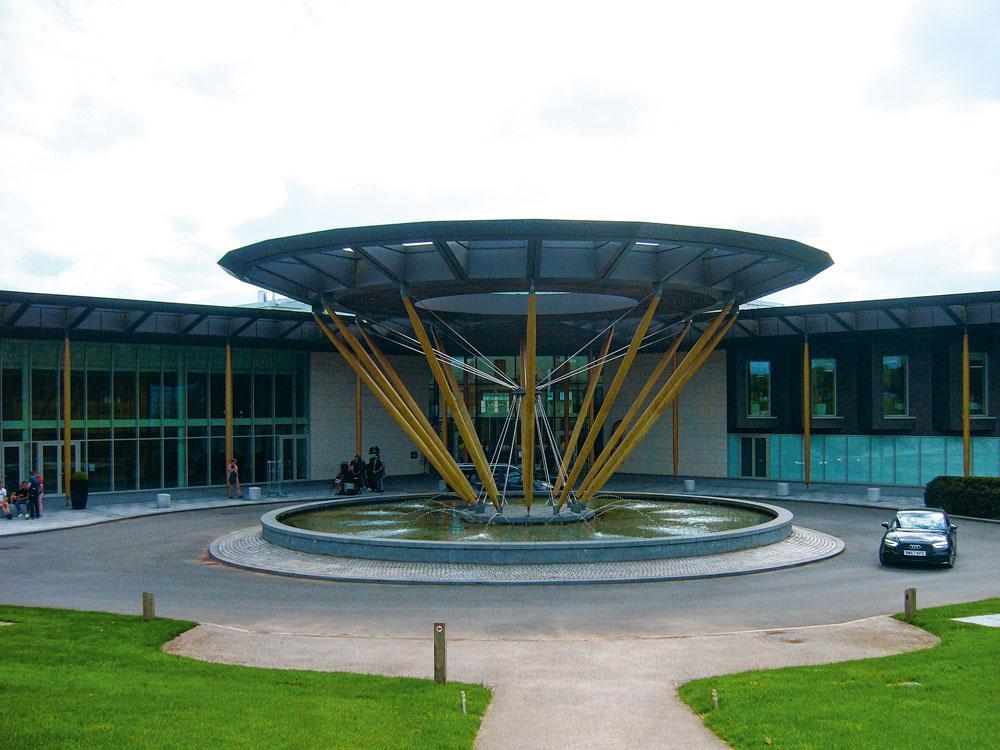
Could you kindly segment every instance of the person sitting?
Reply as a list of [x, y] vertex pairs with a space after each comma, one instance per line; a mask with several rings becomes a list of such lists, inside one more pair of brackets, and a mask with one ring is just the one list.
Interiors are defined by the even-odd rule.
[[2, 480], [0, 480], [0, 511], [8, 521], [12, 519], [12, 515], [10, 511], [10, 506], [7, 495], [7, 491]]
[[365, 474], [365, 466], [359, 454], [356, 454], [350, 463], [349, 472], [349, 481], [354, 484], [355, 491], [360, 492], [363, 486]]
[[17, 518], [28, 518], [27, 508], [29, 492], [29, 484], [26, 480], [20, 482], [19, 487], [14, 494], [14, 498], [16, 509], [18, 514]]

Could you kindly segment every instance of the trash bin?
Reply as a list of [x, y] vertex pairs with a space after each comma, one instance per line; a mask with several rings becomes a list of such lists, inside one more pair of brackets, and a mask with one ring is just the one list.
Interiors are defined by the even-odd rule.
[[158, 493], [156, 496], [156, 508], [169, 508], [170, 506], [171, 495], [168, 493]]
[[777, 494], [780, 496], [789, 496], [789, 484], [786, 482], [777, 482]]
[[261, 488], [257, 486], [252, 486], [247, 488], [247, 500], [261, 500]]
[[684, 479], [683, 482], [683, 486], [685, 491], [695, 491], [695, 480], [691, 479]]
[[869, 502], [879, 502], [880, 500], [881, 491], [879, 487], [869, 487], [867, 490], [867, 497]]

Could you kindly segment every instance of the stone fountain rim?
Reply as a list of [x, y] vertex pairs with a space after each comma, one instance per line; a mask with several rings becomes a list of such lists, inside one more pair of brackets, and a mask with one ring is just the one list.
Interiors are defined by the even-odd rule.
[[601, 496], [624, 494], [631, 497], [655, 500], [678, 500], [709, 505], [722, 505], [759, 511], [773, 517], [764, 523], [737, 529], [685, 537], [657, 537], [586, 541], [582, 540], [533, 542], [476, 542], [362, 538], [300, 529], [282, 523], [282, 519], [321, 509], [388, 503], [428, 497], [428, 493], [323, 500], [275, 509], [261, 516], [261, 534], [264, 541], [299, 551], [346, 557], [402, 561], [536, 564], [635, 560], [698, 556], [761, 546], [784, 540], [791, 534], [793, 514], [785, 508], [754, 501], [716, 496], [641, 492], [614, 493], [608, 492]]

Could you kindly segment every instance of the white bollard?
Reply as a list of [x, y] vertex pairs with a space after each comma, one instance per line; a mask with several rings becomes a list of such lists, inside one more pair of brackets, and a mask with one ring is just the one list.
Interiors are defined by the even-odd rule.
[[170, 506], [171, 495], [168, 493], [158, 493], [156, 497], [156, 508], [169, 508]]
[[789, 496], [789, 484], [786, 482], [777, 482], [777, 494], [780, 496]]
[[247, 500], [261, 500], [261, 488], [258, 486], [252, 486], [247, 488]]
[[869, 502], [876, 503], [880, 501], [880, 497], [881, 491], [879, 487], [869, 487], [867, 490], [867, 497]]
[[684, 491], [695, 491], [695, 480], [691, 479], [683, 480]]

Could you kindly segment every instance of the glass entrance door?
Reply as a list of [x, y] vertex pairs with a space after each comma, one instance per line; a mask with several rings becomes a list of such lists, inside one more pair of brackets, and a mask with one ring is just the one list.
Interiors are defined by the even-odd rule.
[[741, 437], [741, 476], [747, 477], [762, 478], [767, 477], [767, 437]]
[[28, 477], [24, 472], [22, 456], [22, 444], [8, 444], [3, 446], [3, 479], [9, 494], [19, 486], [20, 479]]
[[[69, 489], [63, 487], [63, 443], [58, 441], [37, 443], [37, 451], [35, 467], [37, 467], [46, 483], [46, 494], [63, 494]], [[72, 441], [71, 446], [71, 461], [73, 467], [78, 467], [80, 463], [80, 441]]]
[[295, 438], [281, 436], [280, 441], [281, 477], [283, 481], [292, 481], [295, 477]]

